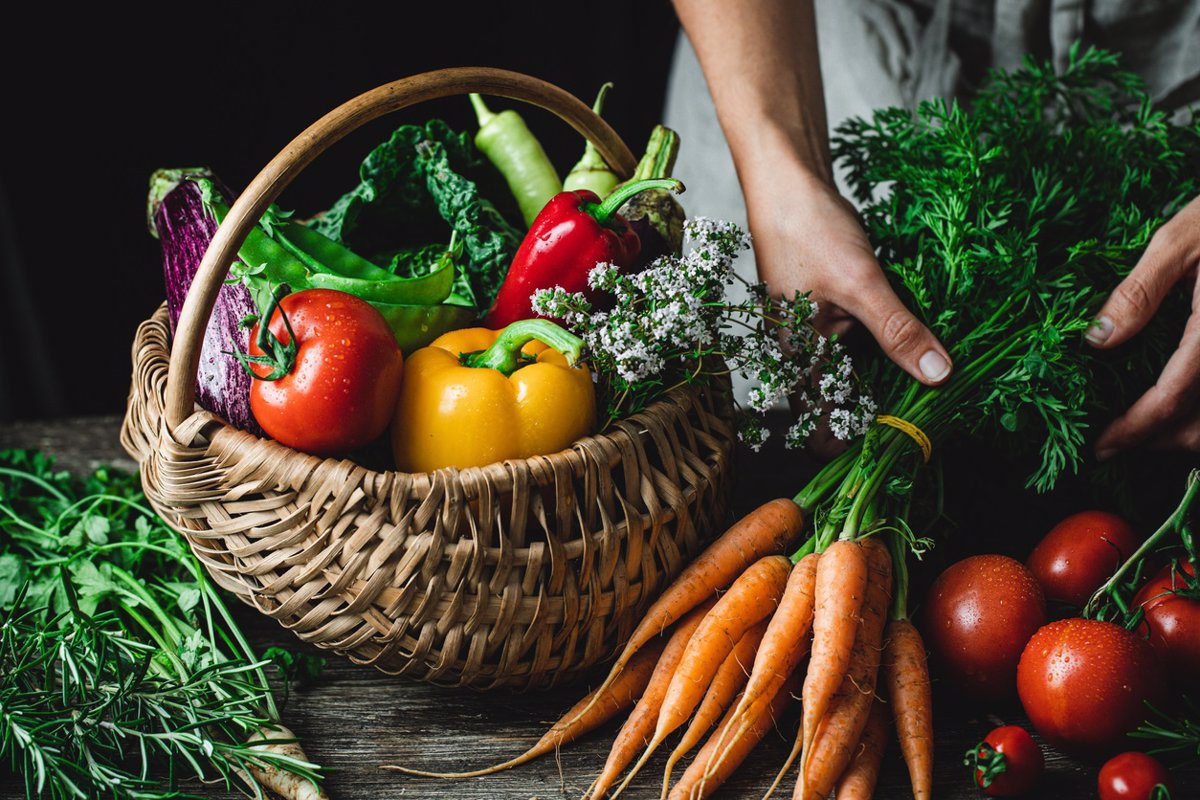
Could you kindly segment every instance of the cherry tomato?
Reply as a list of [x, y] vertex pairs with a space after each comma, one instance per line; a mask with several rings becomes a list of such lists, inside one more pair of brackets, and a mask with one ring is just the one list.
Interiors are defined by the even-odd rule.
[[1131, 742], [1126, 736], [1148, 716], [1147, 703], [1160, 704], [1164, 695], [1163, 672], [1147, 640], [1115, 623], [1070, 617], [1047, 624], [1031, 637], [1020, 659], [1017, 680], [1019, 699], [1036, 730], [1051, 744], [1073, 755], [1102, 756], [1121, 750]]
[[1044, 770], [1044, 759], [1042, 751], [1028, 731], [1018, 725], [1008, 725], [994, 728], [978, 746], [968, 753], [966, 763], [973, 766], [976, 785], [988, 795], [996, 797], [1010, 797], [1027, 793], [1037, 784]]
[[1169, 773], [1163, 764], [1153, 757], [1139, 751], [1128, 751], [1113, 757], [1100, 768], [1098, 779], [1099, 800], [1154, 800], [1154, 790], [1156, 786], [1162, 786], [1175, 797], [1174, 790]]
[[989, 554], [972, 556], [950, 565], [932, 584], [924, 605], [922, 627], [935, 667], [942, 678], [967, 693], [985, 699], [998, 699], [1014, 693], [1017, 665], [1026, 642], [1046, 620], [1046, 608], [1041, 589], [1031, 572], [1020, 562], [1006, 556]]
[[1150, 644], [1177, 684], [1192, 687], [1200, 673], [1200, 600], [1185, 594], [1189, 590], [1188, 577], [1194, 575], [1194, 568], [1189, 560], [1164, 565], [1134, 597], [1134, 607], [1141, 606], [1145, 615], [1144, 627], [1148, 630]]
[[1104, 511], [1090, 510], [1071, 515], [1054, 526], [1037, 545], [1026, 560], [1026, 564], [1042, 586], [1047, 600], [1082, 608], [1089, 598], [1138, 547], [1140, 540], [1129, 523], [1119, 516]]
[[[327, 289], [310, 289], [287, 295], [279, 303], [294, 333], [297, 349], [293, 368], [277, 380], [253, 380], [249, 402], [255, 419], [272, 438], [290, 447], [320, 456], [342, 453], [364, 445], [382, 434], [391, 420], [397, 400], [404, 358], [384, 317], [367, 302], [351, 294]], [[277, 308], [271, 318], [269, 330], [284, 344], [290, 341], [281, 313]], [[251, 330], [250, 356], [263, 355], [256, 341], [258, 325]], [[270, 374], [270, 368], [260, 363], [251, 366], [260, 377]]]

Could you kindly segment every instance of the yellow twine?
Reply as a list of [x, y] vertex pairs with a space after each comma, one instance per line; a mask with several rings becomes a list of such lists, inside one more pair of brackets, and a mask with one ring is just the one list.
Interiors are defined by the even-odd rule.
[[889, 415], [878, 415], [875, 421], [881, 424], [897, 429], [909, 436], [920, 447], [926, 464], [930, 460], [932, 453], [932, 443], [929, 437], [918, 427], [912, 423], [901, 418]]

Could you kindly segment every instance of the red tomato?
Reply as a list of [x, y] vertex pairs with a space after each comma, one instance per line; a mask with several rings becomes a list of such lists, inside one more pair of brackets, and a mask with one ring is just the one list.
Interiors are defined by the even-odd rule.
[[1130, 743], [1126, 735], [1148, 716], [1147, 702], [1159, 704], [1164, 696], [1163, 674], [1157, 659], [1147, 640], [1115, 623], [1069, 617], [1044, 626], [1031, 638], [1020, 659], [1017, 682], [1021, 703], [1037, 731], [1050, 743], [1071, 754], [1086, 756], [1104, 756], [1120, 750]]
[[1154, 800], [1153, 789], [1161, 784], [1174, 797], [1174, 789], [1168, 770], [1156, 759], [1142, 752], [1130, 751], [1115, 756], [1105, 763], [1100, 770], [1098, 780], [1099, 800]]
[[1178, 593], [1188, 590], [1188, 577], [1195, 574], [1191, 561], [1167, 564], [1134, 596], [1134, 607], [1141, 606], [1145, 614], [1145, 625], [1148, 629], [1150, 644], [1178, 685], [1192, 687], [1200, 673], [1200, 600]]
[[[403, 356], [385, 319], [373, 306], [352, 294], [326, 289], [308, 289], [285, 296], [280, 303], [293, 329], [298, 349], [292, 370], [276, 381], [254, 380], [250, 400], [255, 419], [272, 438], [290, 447], [320, 456], [342, 453], [367, 444], [384, 432], [394, 412], [402, 374]], [[279, 309], [273, 313], [269, 330], [284, 343], [290, 341]], [[250, 355], [263, 355], [256, 343], [258, 325], [251, 332]], [[252, 368], [261, 376], [270, 374], [270, 368], [256, 363]]]
[[987, 795], [997, 797], [1012, 797], [1029, 792], [1038, 782], [1044, 769], [1044, 758], [1041, 750], [1028, 731], [1017, 725], [1008, 725], [993, 729], [975, 749], [968, 754], [967, 762], [975, 767], [974, 774], [976, 783]]
[[1043, 588], [1047, 601], [1082, 607], [1089, 598], [1138, 547], [1140, 540], [1129, 523], [1119, 516], [1107, 512], [1091, 510], [1071, 515], [1052, 528], [1031, 552], [1026, 563]]
[[1010, 696], [1014, 690], [1017, 665], [1026, 642], [1046, 620], [1046, 608], [1041, 589], [1030, 571], [1020, 562], [1005, 555], [974, 555], [951, 565], [931, 585], [923, 610], [923, 632], [936, 668], [943, 678], [965, 692], [988, 700]]

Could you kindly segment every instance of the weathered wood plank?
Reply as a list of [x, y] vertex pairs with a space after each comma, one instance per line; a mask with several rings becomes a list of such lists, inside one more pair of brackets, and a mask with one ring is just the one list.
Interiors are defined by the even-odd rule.
[[[303, 738], [308, 755], [331, 770], [327, 786], [334, 800], [369, 798], [496, 798], [579, 798], [603, 762], [618, 724], [613, 723], [552, 757], [485, 778], [453, 782], [408, 777], [380, 770], [380, 764], [392, 763], [434, 770], [469, 769], [507, 759], [537, 740], [547, 725], [573, 703], [587, 687], [575, 686], [528, 694], [488, 693], [441, 688], [392, 677], [331, 654], [324, 674], [311, 686], [293, 691], [283, 712], [286, 722]], [[966, 704], [938, 690], [935, 695], [937, 750], [935, 798], [979, 798], [961, 755], [997, 723], [1029, 724], [1016, 702], [985, 715], [972, 712]], [[111, 462], [130, 466], [117, 441], [118, 418], [105, 418], [0, 426], [0, 447], [39, 447], [58, 456], [63, 467], [77, 470]], [[739, 463], [738, 513], [772, 496], [791, 493], [806, 472], [793, 453], [784, 465], [781, 450], [769, 450]], [[790, 746], [791, 727], [767, 737], [718, 798], [760, 798]], [[1047, 776], [1035, 798], [1094, 798], [1096, 765], [1084, 764], [1048, 749]], [[236, 612], [258, 646], [278, 644], [316, 653], [275, 623], [242, 605]], [[882, 798], [910, 797], [904, 765], [894, 744], [887, 753], [876, 796]], [[654, 758], [624, 796], [631, 800], [657, 799], [665, 752]], [[1177, 772], [1183, 797], [1198, 797], [1199, 766]], [[0, 800], [20, 798], [22, 789], [13, 777], [0, 772]], [[213, 798], [236, 798], [238, 794], [193, 784], [189, 789]], [[789, 797], [794, 779], [788, 779], [778, 796]]]

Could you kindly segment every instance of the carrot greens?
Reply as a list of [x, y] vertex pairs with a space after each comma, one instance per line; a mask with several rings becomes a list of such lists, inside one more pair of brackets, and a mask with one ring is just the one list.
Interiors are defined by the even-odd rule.
[[[884, 268], [909, 306], [949, 347], [956, 369], [947, 383], [934, 389], [917, 383], [883, 357], [858, 366], [881, 411], [868, 433], [822, 470], [796, 498], [819, 522], [817, 550], [833, 539], [860, 536], [869, 513], [906, 484], [930, 450], [963, 435], [987, 439], [1029, 464], [1028, 487], [1047, 492], [1062, 474], [1079, 468], [1090, 428], [1103, 416], [1123, 408], [1154, 382], [1182, 329], [1187, 307], [1182, 297], [1169, 297], [1146, 330], [1113, 352], [1090, 348], [1083, 339], [1105, 297], [1132, 268], [1159, 226], [1200, 192], [1200, 125], [1155, 108], [1140, 78], [1121, 69], [1114, 53], [1075, 47], [1063, 73], [1030, 60], [1019, 70], [992, 73], [969, 106], [937, 100], [923, 102], [916, 111], [884, 108], [868, 119], [852, 119], [840, 127], [834, 149], [862, 206], [863, 223]], [[877, 524], [903, 528], [903, 520], [876, 517]]]

